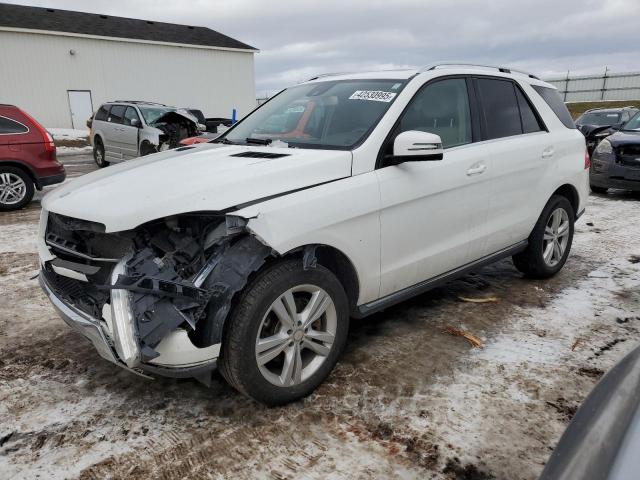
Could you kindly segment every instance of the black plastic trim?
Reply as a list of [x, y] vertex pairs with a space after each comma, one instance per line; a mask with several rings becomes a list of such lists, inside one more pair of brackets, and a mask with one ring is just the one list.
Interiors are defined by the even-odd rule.
[[352, 316], [356, 318], [362, 318], [385, 309], [410, 298], [442, 285], [469, 272], [520, 252], [527, 248], [528, 240], [523, 241], [487, 256], [437, 276], [401, 290], [374, 301], [358, 306]]

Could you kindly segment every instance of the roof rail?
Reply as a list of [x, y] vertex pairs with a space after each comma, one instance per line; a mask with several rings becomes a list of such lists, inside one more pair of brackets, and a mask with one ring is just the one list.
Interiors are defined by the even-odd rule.
[[305, 80], [305, 82], [314, 80], [325, 77], [341, 75], [344, 75], [356, 73], [358, 72], [356, 72], [350, 71], [352, 72], [332, 72], [315, 75], [311, 78]]
[[442, 67], [460, 66], [463, 67], [477, 67], [491, 69], [495, 69], [503, 73], [519, 73], [527, 76], [531, 78], [539, 80], [540, 78], [528, 72], [511, 68], [492, 65], [477, 64], [461, 62], [447, 61], [442, 62], [435, 62], [424, 66], [418, 71], [422, 73], [433, 70]]
[[161, 103], [155, 102], [136, 100], [116, 100], [107, 103], [122, 103], [141, 104], [145, 104], [163, 106], [168, 106], [166, 105]]

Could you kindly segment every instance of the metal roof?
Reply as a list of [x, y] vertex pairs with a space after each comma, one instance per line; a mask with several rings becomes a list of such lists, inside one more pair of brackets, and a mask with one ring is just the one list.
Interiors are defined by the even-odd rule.
[[34, 7], [0, 3], [0, 27], [71, 33], [76, 34], [139, 40], [201, 46], [248, 50], [257, 50], [256, 48], [220, 33], [205, 27], [183, 25], [152, 21], [48, 8]]

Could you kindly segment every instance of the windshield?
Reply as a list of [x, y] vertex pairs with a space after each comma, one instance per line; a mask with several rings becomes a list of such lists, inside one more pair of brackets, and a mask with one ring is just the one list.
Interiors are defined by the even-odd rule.
[[146, 123], [149, 125], [153, 124], [156, 120], [166, 113], [169, 112], [176, 111], [176, 108], [155, 106], [154, 107], [146, 106], [138, 106], [139, 109]]
[[640, 131], [640, 112], [639, 112], [629, 120], [622, 128], [622, 130], [625, 130]]
[[406, 81], [400, 80], [344, 80], [313, 83], [292, 87], [284, 91], [259, 108], [237, 125], [224, 137], [224, 141], [242, 144], [259, 141], [279, 140], [293, 147], [316, 148], [350, 149], [366, 137], [375, 126], [405, 85]]
[[579, 117], [576, 123], [583, 125], [605, 126], [612, 125], [619, 123], [620, 119], [620, 114], [613, 112], [590, 112], [586, 113]]

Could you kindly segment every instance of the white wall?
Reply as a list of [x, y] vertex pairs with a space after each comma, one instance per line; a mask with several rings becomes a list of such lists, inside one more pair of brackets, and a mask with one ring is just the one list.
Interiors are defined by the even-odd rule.
[[[94, 112], [102, 102], [120, 99], [153, 101], [175, 106], [200, 108], [207, 116], [230, 117], [232, 108], [237, 108], [239, 119], [255, 108], [254, 53], [126, 42], [30, 33], [0, 31], [0, 103], [14, 104], [26, 110], [45, 126], [72, 128], [67, 90], [91, 90]], [[69, 53], [73, 48], [75, 55]]]

